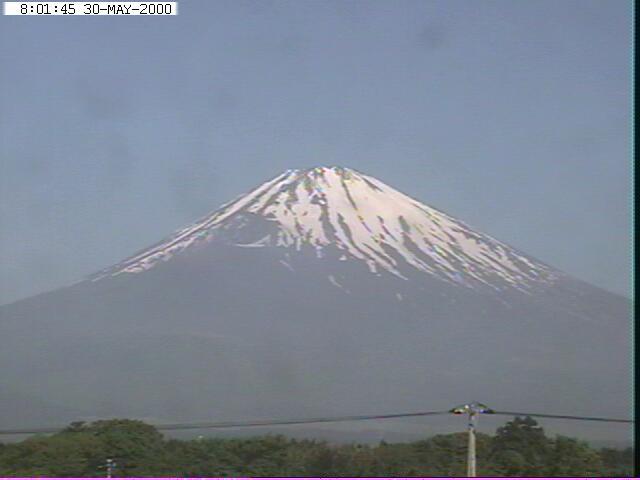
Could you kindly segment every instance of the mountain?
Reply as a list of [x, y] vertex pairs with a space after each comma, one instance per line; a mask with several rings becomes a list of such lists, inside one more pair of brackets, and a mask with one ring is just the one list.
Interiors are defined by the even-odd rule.
[[[0, 307], [2, 390], [8, 397], [35, 399], [7, 410], [0, 404], [0, 425], [20, 427], [43, 421], [40, 401], [54, 406], [46, 408], [48, 424], [55, 425], [80, 418], [123, 416], [155, 421], [226, 420], [444, 409], [475, 399], [502, 410], [628, 417], [631, 403], [630, 301], [574, 278], [397, 191], [374, 178], [344, 167], [287, 171], [150, 247], [71, 286]], [[613, 440], [629, 437], [627, 426], [561, 423], [557, 431]], [[463, 427], [448, 417], [437, 421], [382, 423], [377, 428], [400, 431]]]

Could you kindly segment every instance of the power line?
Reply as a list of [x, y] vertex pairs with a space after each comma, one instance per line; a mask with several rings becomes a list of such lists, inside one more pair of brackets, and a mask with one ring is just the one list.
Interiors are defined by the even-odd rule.
[[[380, 420], [398, 418], [421, 417], [450, 414], [452, 411], [426, 411], [424, 412], [400, 413], [377, 415], [360, 415], [325, 417], [281, 419], [239, 421], [180, 423], [150, 425], [159, 430], [167, 431], [176, 430], [213, 429], [273, 426], [278, 426], [321, 423], [326, 423], [373, 420]], [[523, 416], [584, 421], [592, 421], [618, 423], [634, 423], [633, 420], [614, 418], [595, 417], [518, 412], [498, 411], [492, 411], [491, 414], [515, 416]], [[34, 434], [57, 433], [69, 427], [44, 427], [40, 428], [10, 429], [0, 430], [0, 435]]]
[[298, 424], [325, 423], [351, 421], [376, 420], [396, 418], [430, 416], [447, 414], [447, 411], [432, 411], [428, 412], [420, 412], [377, 415], [362, 415], [331, 417], [321, 417], [301, 419], [267, 420], [246, 421], [234, 422], [201, 423], [183, 424], [167, 424], [156, 427], [160, 430], [179, 430], [205, 428], [255, 427], [260, 426], [294, 425]]
[[[352, 421], [379, 420], [397, 418], [418, 417], [449, 414], [449, 411], [432, 411], [428, 412], [419, 412], [376, 415], [361, 415], [307, 418], [287, 419], [215, 422], [180, 423], [151, 425], [158, 430], [165, 430], [214, 429], [271, 426], [276, 426], [317, 423], [326, 423]], [[19, 429], [0, 430], [0, 435], [17, 434], [55, 433], [63, 430], [68, 427], [51, 427], [47, 428]]]
[[564, 415], [543, 414], [537, 413], [507, 412], [509, 411], [494, 411], [493, 414], [501, 415], [516, 416], [525, 416], [545, 418], [562, 419], [585, 421], [610, 422], [611, 423], [634, 423], [634, 420], [626, 419], [582, 416]]

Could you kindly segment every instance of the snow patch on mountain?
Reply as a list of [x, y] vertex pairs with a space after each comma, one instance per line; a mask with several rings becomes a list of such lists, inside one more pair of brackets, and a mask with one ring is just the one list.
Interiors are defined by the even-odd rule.
[[435, 276], [445, 281], [468, 286], [485, 285], [497, 290], [508, 286], [525, 291], [533, 284], [553, 282], [557, 274], [550, 267], [531, 259], [487, 235], [482, 234], [444, 213], [407, 196], [376, 179], [350, 169], [339, 167], [319, 167], [305, 170], [289, 170], [243, 195], [156, 245], [98, 274], [93, 278], [145, 271], [159, 262], [168, 260], [191, 246], [212, 241], [248, 227], [252, 218], [260, 218], [272, 227], [255, 236], [255, 241], [232, 243], [238, 247], [249, 248], [277, 247], [297, 250], [312, 246], [320, 259], [324, 247], [334, 247], [341, 251], [341, 260], [356, 259], [366, 263], [372, 273], [384, 271], [405, 279], [408, 267]]

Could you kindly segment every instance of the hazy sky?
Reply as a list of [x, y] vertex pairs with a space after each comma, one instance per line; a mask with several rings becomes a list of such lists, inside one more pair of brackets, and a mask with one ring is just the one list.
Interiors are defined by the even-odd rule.
[[618, 0], [319, 1], [180, 1], [178, 17], [0, 17], [0, 304], [67, 284], [126, 257], [287, 168], [340, 164], [370, 174], [398, 189], [585, 281], [628, 296], [630, 281], [630, 2]]

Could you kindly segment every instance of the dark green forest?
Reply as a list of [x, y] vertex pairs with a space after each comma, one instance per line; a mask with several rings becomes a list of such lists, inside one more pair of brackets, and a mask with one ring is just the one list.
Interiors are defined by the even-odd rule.
[[[140, 421], [122, 419], [72, 424], [60, 433], [34, 436], [18, 443], [0, 443], [0, 476], [106, 477], [106, 458], [112, 458], [116, 464], [112, 475], [116, 477], [138, 476], [203, 477], [246, 476], [339, 477], [375, 476], [400, 477], [423, 476], [465, 476], [467, 435], [463, 432], [436, 436], [412, 443], [331, 445], [323, 441], [290, 439], [283, 436], [265, 436], [241, 439], [203, 438], [188, 440], [167, 439], [153, 427]], [[631, 477], [633, 453], [631, 448], [623, 450], [591, 448], [586, 442], [563, 436], [550, 438], [534, 419], [517, 417], [498, 429], [494, 435], [477, 434], [478, 476]]]

